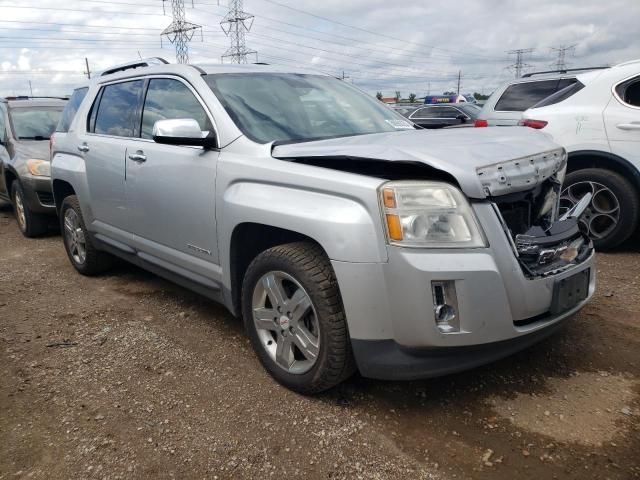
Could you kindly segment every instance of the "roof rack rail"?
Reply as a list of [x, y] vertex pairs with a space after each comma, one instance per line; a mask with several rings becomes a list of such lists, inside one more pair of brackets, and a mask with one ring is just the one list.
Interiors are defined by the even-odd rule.
[[101, 77], [130, 69], [140, 68], [149, 66], [156, 65], [168, 64], [169, 62], [163, 58], [159, 57], [153, 57], [134, 61], [112, 67], [103, 71], [100, 75]]
[[610, 68], [609, 66], [601, 66], [597, 67], [574, 68], [570, 69], [554, 70], [534, 72], [525, 74], [520, 78], [528, 78], [537, 75], [556, 73], [565, 73], [581, 71], [585, 71], [605, 69]]
[[636, 59], [628, 61], [615, 65], [617, 67], [631, 65], [638, 63], [640, 63], [640, 59]]
[[254, 65], [270, 65], [269, 63], [263, 62], [253, 62]]
[[52, 99], [67, 100], [70, 98], [67, 96], [32, 96], [21, 95], [17, 96], [8, 96], [4, 98], [5, 100], [10, 101], [19, 100], [42, 99]]

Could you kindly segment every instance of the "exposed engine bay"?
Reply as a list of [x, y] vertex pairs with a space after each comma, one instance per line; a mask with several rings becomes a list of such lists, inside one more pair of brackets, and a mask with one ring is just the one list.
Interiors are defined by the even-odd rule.
[[558, 273], [582, 262], [590, 256], [593, 249], [591, 241], [579, 228], [579, 218], [585, 209], [576, 208], [559, 216], [559, 199], [561, 184], [554, 175], [532, 190], [505, 195], [492, 198], [494, 206], [512, 243], [514, 250], [521, 266], [526, 275], [532, 277], [546, 276]]

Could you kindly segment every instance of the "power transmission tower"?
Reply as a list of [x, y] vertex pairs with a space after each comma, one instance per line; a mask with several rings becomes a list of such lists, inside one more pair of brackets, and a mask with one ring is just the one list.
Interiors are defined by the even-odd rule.
[[254, 16], [248, 13], [243, 11], [243, 0], [229, 0], [229, 11], [220, 23], [222, 30], [231, 39], [231, 45], [221, 57], [222, 63], [227, 58], [233, 63], [243, 64], [247, 62], [247, 55], [255, 55], [257, 62], [257, 51], [253, 50], [247, 49], [245, 42], [245, 33], [249, 32], [253, 24]]
[[[185, 16], [185, 11], [184, 0], [170, 0], [171, 1], [173, 19], [171, 24], [165, 28], [161, 34], [161, 45], [162, 43], [162, 36], [166, 36], [171, 43], [175, 44], [176, 50], [176, 59], [177, 63], [185, 64], [189, 63], [188, 50], [188, 44], [192, 39], [196, 31], [200, 30], [202, 36], [202, 26], [186, 21]], [[163, 0], [163, 11], [164, 9], [165, 1], [170, 1]]]
[[562, 71], [566, 70], [567, 66], [566, 59], [567, 54], [571, 54], [575, 50], [576, 44], [568, 46], [551, 47], [551, 50], [557, 52], [557, 59], [555, 64], [554, 64], [557, 70]]
[[525, 56], [533, 52], [534, 50], [532, 47], [527, 49], [519, 49], [508, 51], [506, 52], [510, 55], [515, 55], [516, 57], [515, 63], [506, 68], [512, 69], [515, 73], [515, 78], [520, 78], [524, 69], [532, 66], [525, 63]]

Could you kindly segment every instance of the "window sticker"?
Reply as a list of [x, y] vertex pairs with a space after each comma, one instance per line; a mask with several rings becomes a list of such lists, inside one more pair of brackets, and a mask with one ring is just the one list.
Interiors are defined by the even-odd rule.
[[393, 127], [397, 129], [412, 129], [414, 128], [412, 124], [408, 122], [402, 120], [396, 119], [386, 119], [385, 121]]

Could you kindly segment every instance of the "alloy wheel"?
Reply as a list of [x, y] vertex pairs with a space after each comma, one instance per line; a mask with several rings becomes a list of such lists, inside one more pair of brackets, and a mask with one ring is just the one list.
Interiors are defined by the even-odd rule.
[[76, 211], [72, 209], [67, 209], [64, 218], [64, 235], [71, 255], [77, 264], [83, 264], [86, 259], [86, 242], [84, 233], [81, 227], [79, 217]]
[[24, 204], [22, 198], [20, 191], [15, 192], [14, 200], [16, 211], [16, 215], [19, 226], [22, 231], [26, 231], [26, 217]]
[[261, 344], [269, 356], [279, 367], [292, 374], [302, 374], [308, 372], [316, 363], [320, 350], [320, 330], [316, 312], [310, 297], [303, 287], [290, 275], [281, 271], [270, 271], [263, 275], [255, 286], [252, 299], [253, 320]]
[[604, 238], [614, 230], [620, 221], [620, 202], [612, 190], [600, 183], [591, 181], [582, 181], [570, 185], [562, 191], [560, 199], [560, 215], [562, 215], [579, 202], [582, 197], [588, 193], [592, 193], [593, 196], [587, 208], [579, 220], [580, 227], [588, 236], [594, 239]]

